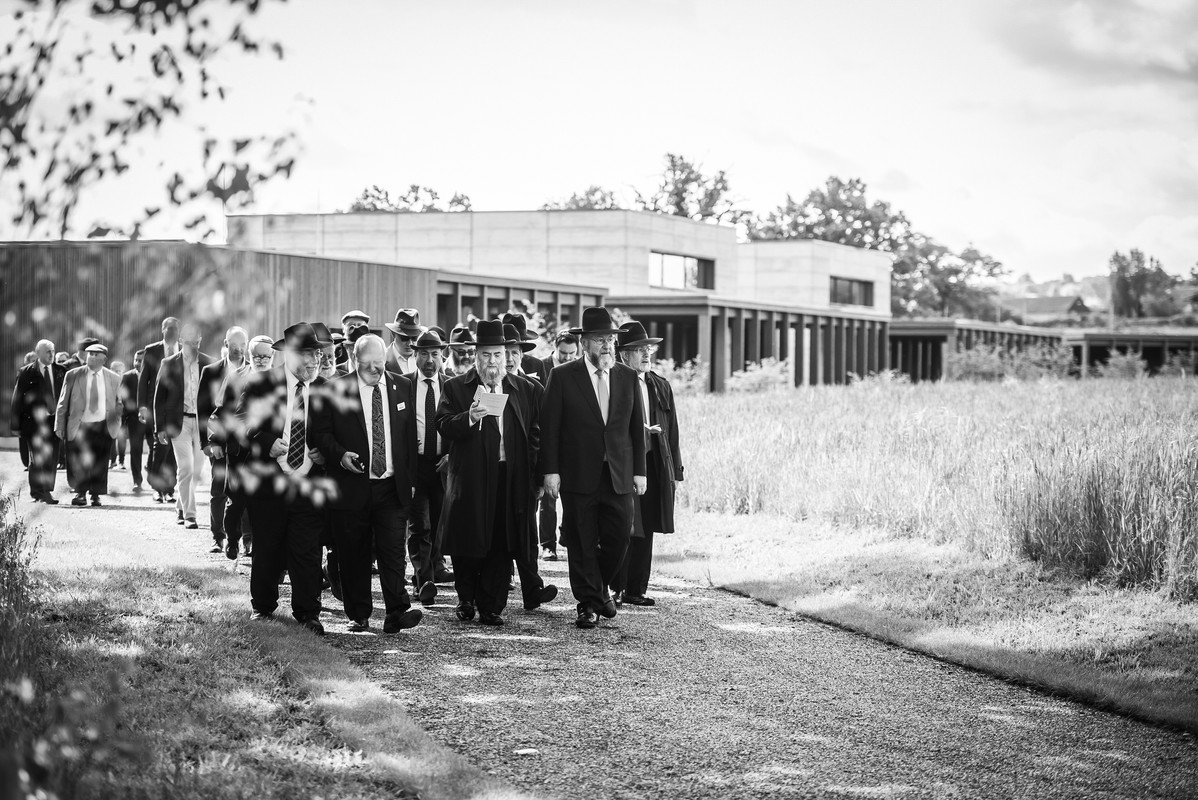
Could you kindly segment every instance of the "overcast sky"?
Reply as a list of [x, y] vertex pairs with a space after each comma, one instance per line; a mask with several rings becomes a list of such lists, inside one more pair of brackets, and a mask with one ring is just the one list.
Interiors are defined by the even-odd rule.
[[[291, 180], [259, 193], [256, 212], [313, 212], [344, 208], [367, 183], [397, 191], [414, 182], [471, 196], [476, 210], [527, 209], [597, 184], [620, 190], [651, 185], [668, 150], [696, 159], [708, 170], [727, 169], [733, 192], [749, 208], [764, 212], [834, 176], [864, 178], [872, 195], [905, 212], [916, 228], [957, 249], [970, 243], [1036, 278], [1101, 273], [1112, 251], [1140, 247], [1181, 275], [1198, 261], [1198, 0], [987, 0], [850, 0], [834, 3], [801, 0], [538, 2], [325, 2], [294, 0], [266, 11], [253, 27], [283, 39], [288, 53], [281, 65], [261, 60], [226, 76], [236, 89], [224, 112], [250, 128], [300, 120], [304, 152]], [[111, 191], [90, 200], [109, 211], [145, 199]]]

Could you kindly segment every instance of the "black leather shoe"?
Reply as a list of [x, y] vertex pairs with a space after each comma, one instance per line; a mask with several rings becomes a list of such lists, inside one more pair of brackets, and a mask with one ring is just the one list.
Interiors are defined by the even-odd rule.
[[640, 595], [629, 595], [625, 594], [623, 600], [625, 603], [637, 606], [655, 606], [655, 598]]
[[196, 520], [191, 518], [187, 518], [184, 522], [185, 529], [198, 529], [198, 524]]
[[402, 612], [395, 612], [387, 615], [385, 619], [383, 629], [384, 633], [394, 633], [404, 629], [412, 628], [419, 624], [422, 620], [423, 612], [419, 609], [411, 608]]
[[230, 539], [226, 544], [225, 549], [226, 557], [230, 560], [237, 560], [239, 553], [239, 544], [237, 540]]
[[479, 613], [479, 620], [481, 624], [498, 627], [504, 624], [503, 618], [498, 614], [487, 612]]
[[300, 625], [318, 636], [325, 636], [325, 631], [323, 625], [319, 620], [310, 618], [301, 621]]
[[597, 617], [594, 611], [587, 607], [580, 607], [577, 612], [576, 627], [584, 629], [591, 629], [596, 627], [597, 623]]
[[558, 588], [554, 585], [545, 585], [537, 594], [535, 598], [529, 599], [525, 598], [524, 605], [525, 610], [533, 610], [546, 603], [550, 602], [555, 599], [558, 593]]
[[348, 630], [351, 632], [361, 632], [369, 630], [369, 619], [365, 619], [351, 620]]
[[435, 573], [434, 580], [435, 583], [451, 583], [455, 581], [455, 576], [453, 572], [446, 570]]
[[597, 610], [597, 613], [605, 618], [610, 619], [614, 618], [617, 614], [617, 610], [615, 602], [611, 598], [607, 598]]
[[77, 506], [81, 507], [87, 505], [87, 501], [85, 496], [81, 495], [78, 495], [71, 499], [71, 506]]
[[102, 505], [100, 498], [96, 494], [91, 497], [90, 505], [94, 507], [101, 507]]
[[457, 606], [455, 612], [458, 619], [465, 622], [473, 620], [476, 612], [475, 606], [469, 602], [460, 602]]
[[225, 545], [223, 540], [214, 540], [212, 547], [210, 550], [211, 553], [218, 554], [224, 551]]
[[46, 492], [40, 496], [41, 501], [49, 505], [54, 505], [59, 504], [59, 500], [53, 497], [50, 493]]
[[154, 498], [154, 502], [160, 504], [164, 502], [164, 496], [160, 493], [156, 493]]
[[273, 612], [265, 612], [253, 611], [250, 617], [251, 621], [268, 621], [273, 619]]
[[426, 582], [420, 589], [418, 595], [419, 602], [425, 605], [429, 605], [433, 604], [437, 593], [437, 587], [435, 583], [431, 582]]

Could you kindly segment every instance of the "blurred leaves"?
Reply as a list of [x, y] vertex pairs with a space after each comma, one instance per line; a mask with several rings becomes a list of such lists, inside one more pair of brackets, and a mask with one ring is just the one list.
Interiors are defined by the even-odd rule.
[[[282, 44], [257, 38], [245, 24], [259, 10], [262, 0], [100, 0], [26, 0], [6, 24], [9, 39], [0, 58], [0, 156], [4, 164], [0, 188], [15, 200], [10, 221], [31, 236], [66, 237], [74, 228], [89, 229], [92, 235], [139, 235], [142, 224], [161, 210], [156, 203], [127, 224], [72, 219], [82, 194], [99, 183], [126, 172], [139, 143], [187, 129], [201, 134], [203, 151], [171, 159], [178, 169], [165, 186], [164, 205], [182, 206], [207, 199], [238, 208], [251, 200], [254, 187], [279, 175], [290, 175], [297, 146], [296, 133], [240, 135], [225, 143], [207, 134], [196, 113], [208, 99], [223, 100], [228, 90], [213, 68], [213, 61], [226, 52], [256, 53], [264, 49], [281, 59]], [[209, 225], [201, 235], [214, 233]]]
[[440, 202], [440, 194], [432, 188], [411, 183], [407, 191], [394, 197], [387, 190], [375, 185], [368, 186], [353, 200], [346, 212], [379, 212], [404, 213], [469, 211], [473, 208], [469, 196], [462, 193], [455, 193], [445, 205]]

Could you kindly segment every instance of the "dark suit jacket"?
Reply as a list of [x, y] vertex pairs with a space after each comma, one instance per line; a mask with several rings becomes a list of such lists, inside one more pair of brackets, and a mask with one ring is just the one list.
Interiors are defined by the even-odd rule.
[[[284, 429], [289, 401], [285, 368], [281, 366], [262, 373], [248, 373], [244, 378], [234, 414], [230, 416], [226, 444], [231, 457], [244, 467], [241, 485], [245, 494], [251, 496], [286, 495], [288, 490], [279, 491], [273, 479], [283, 474], [275, 459], [268, 455], [275, 439], [288, 440]], [[324, 407], [328, 399], [327, 382], [318, 376], [311, 382], [309, 394], [307, 444], [312, 447], [326, 435], [321, 428], [329, 419]], [[325, 477], [325, 467], [314, 464], [308, 476], [312, 479]]]
[[552, 354], [540, 360], [543, 366], [545, 378], [545, 382], [547, 383], [548, 377], [549, 374], [556, 365], [553, 360], [553, 356]]
[[537, 358], [527, 354], [523, 354], [521, 362], [521, 368], [526, 375], [536, 379], [542, 387], [547, 383], [549, 370], [546, 367], [543, 359]]
[[[136, 400], [139, 409], [146, 408], [149, 414], [148, 426], [152, 431], [154, 427], [154, 398], [160, 365], [165, 356], [165, 345], [162, 340], [148, 345], [144, 349], [142, 369], [138, 381]], [[176, 342], [176, 348], [180, 347]]]
[[248, 372], [249, 364], [237, 368], [226, 383], [225, 379], [229, 369], [229, 362], [226, 357], [208, 364], [201, 369], [197, 405], [201, 447], [207, 447], [214, 428], [210, 429], [214, 412], [226, 404], [235, 405], [236, 401], [235, 377]]
[[[385, 367], [386, 371], [399, 375], [409, 374], [411, 372], [406, 367], [400, 364], [397, 356], [393, 347], [389, 345], [386, 351], [387, 356]], [[415, 361], [415, 356], [413, 355], [410, 359], [414, 367]]]
[[560, 474], [562, 492], [591, 493], [597, 491], [605, 455], [610, 471], [614, 490], [621, 495], [634, 491], [633, 476], [646, 476], [645, 437], [642, 404], [634, 370], [617, 362], [609, 372], [609, 416], [605, 426], [590, 378], [590, 362], [584, 358], [552, 369], [545, 392], [541, 414], [542, 438], [539, 469], [541, 474]]
[[[358, 375], [354, 372], [327, 383], [327, 393], [332, 401], [323, 405], [325, 419], [317, 427], [316, 447], [326, 458], [328, 475], [337, 482], [338, 492], [332, 503], [333, 509], [360, 510], [367, 508], [370, 497], [369, 471], [371, 458], [366, 419], [361, 400]], [[405, 513], [410, 507], [416, 471], [415, 411], [411, 404], [412, 388], [406, 377], [386, 372], [382, 380], [386, 382], [387, 398], [387, 412], [390, 416], [390, 452], [397, 494]], [[342, 468], [341, 459], [348, 451], [358, 454], [366, 473], [357, 474]]]
[[121, 379], [122, 420], [127, 427], [134, 428], [139, 425], [137, 400], [138, 382], [141, 374], [136, 370], [131, 369], [122, 374]]
[[652, 457], [648, 459], [649, 480], [656, 490], [646, 494], [638, 505], [637, 530], [640, 535], [644, 535], [644, 529], [664, 533], [674, 532], [674, 506], [676, 482], [683, 480], [683, 465], [679, 447], [679, 437], [677, 417], [672, 388], [667, 380], [653, 372], [645, 374], [650, 407], [647, 411], [647, 424], [656, 424], [662, 429], [660, 434], [653, 434], [653, 446]]
[[484, 418], [482, 426], [471, 424], [468, 409], [481, 382], [476, 371], [472, 370], [445, 383], [437, 415], [437, 427], [448, 444], [448, 470], [445, 501], [439, 525], [445, 553], [452, 556], [483, 557], [489, 552], [494, 526], [497, 491], [503, 491], [506, 499], [504, 527], [511, 556], [536, 559], [536, 539], [528, 518], [533, 508], [536, 453], [539, 446], [540, 432], [537, 410], [529, 401], [529, 391], [523, 384], [532, 382], [518, 376], [504, 375], [502, 385], [508, 398], [502, 419], [503, 443], [506, 462], [506, 486], [500, 487], [498, 481], [498, 426], [489, 424], [493, 417]]
[[[422, 432], [417, 430], [417, 402], [418, 382], [424, 381], [425, 377], [421, 371], [417, 370], [404, 376], [411, 383], [411, 394], [408, 407], [412, 410], [411, 421], [414, 441], [418, 442]], [[436, 377], [443, 397], [444, 385], [451, 377], [440, 371]], [[440, 437], [441, 441], [440, 445], [441, 451], [435, 454], [438, 457], [444, 454], [447, 448], [447, 443], [444, 437]], [[436, 422], [435, 417], [430, 422], [435, 426]]]
[[22, 438], [28, 440], [36, 433], [46, 434], [53, 431], [57, 404], [65, 378], [66, 370], [62, 365], [50, 364], [52, 386], [48, 386], [41, 371], [42, 365], [38, 360], [19, 369], [12, 397], [10, 411], [10, 426]]
[[[177, 436], [182, 428], [184, 417], [184, 371], [183, 352], [181, 351], [163, 360], [160, 364], [154, 396], [154, 405], [155, 433], [172, 437]], [[199, 373], [202, 377], [203, 370], [214, 361], [211, 357], [203, 353], [198, 353]], [[196, 403], [197, 423], [201, 417], [198, 397], [202, 394], [202, 379], [197, 384], [197, 399]]]

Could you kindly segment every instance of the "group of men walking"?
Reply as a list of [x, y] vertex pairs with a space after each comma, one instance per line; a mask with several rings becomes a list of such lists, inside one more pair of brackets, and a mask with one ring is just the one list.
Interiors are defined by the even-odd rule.
[[[108, 451], [124, 422], [131, 442], [144, 434], [151, 443], [148, 476], [158, 502], [173, 501], [180, 526], [197, 528], [195, 490], [206, 458], [210, 463], [213, 549], [237, 559], [242, 538], [253, 537], [250, 592], [254, 618], [270, 618], [278, 608], [280, 575], [290, 576], [292, 616], [320, 634], [320, 595], [326, 582], [339, 592], [352, 631], [368, 630], [373, 612], [372, 571], [376, 564], [384, 605], [383, 632], [401, 631], [421, 622], [408, 587], [423, 606], [434, 603], [440, 582], [454, 581], [459, 620], [501, 626], [514, 573], [518, 574], [525, 609], [535, 609], [558, 595], [539, 575], [538, 556], [555, 560], [564, 546], [579, 628], [594, 628], [600, 617], [613, 618], [620, 603], [653, 605], [647, 594], [654, 532], [672, 532], [674, 487], [683, 474], [671, 385], [651, 370], [657, 343], [637, 321], [616, 326], [606, 308], [586, 308], [579, 327], [558, 332], [548, 358], [532, 357], [538, 339], [519, 313], [444, 330], [420, 325], [418, 309], [401, 309], [387, 327], [389, 344], [369, 330], [370, 317], [357, 309], [345, 314], [339, 334], [316, 322], [295, 323], [278, 340], [229, 328], [218, 360], [203, 354], [199, 327], [164, 319], [161, 340], [139, 350], [134, 369], [122, 376], [105, 367], [107, 348], [94, 340], [81, 349], [85, 362], [70, 370], [55, 364], [53, 343], [42, 341], [18, 377], [12, 404], [12, 420], [30, 454], [29, 491], [33, 500], [52, 503], [59, 448], [65, 444], [73, 505], [99, 505], [107, 491]], [[139, 447], [133, 450], [135, 488], [141, 482]]]

